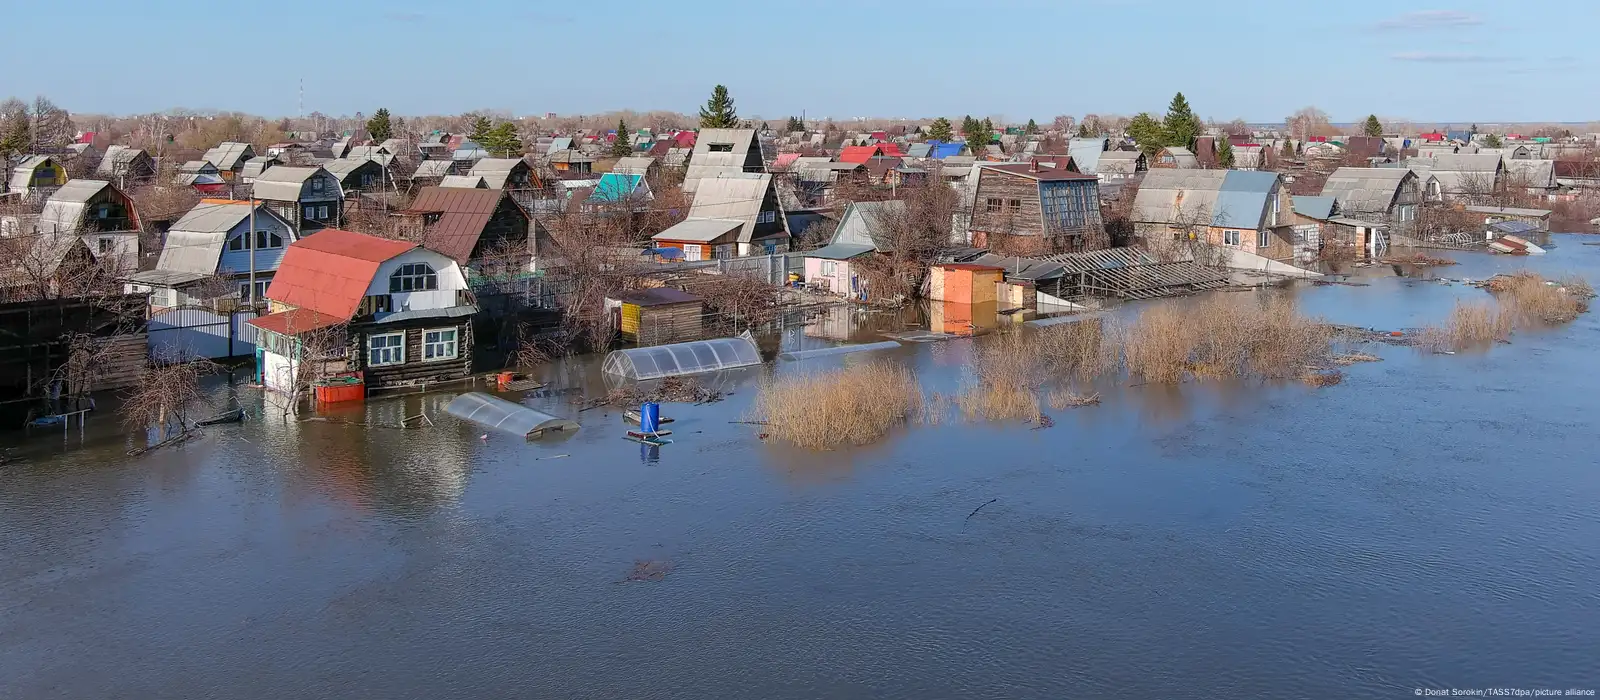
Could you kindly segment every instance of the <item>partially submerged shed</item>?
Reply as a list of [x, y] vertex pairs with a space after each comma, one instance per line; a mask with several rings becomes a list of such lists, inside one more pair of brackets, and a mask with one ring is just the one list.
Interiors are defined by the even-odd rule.
[[704, 303], [700, 297], [674, 288], [657, 287], [621, 293], [608, 301], [608, 306], [616, 309], [617, 326], [622, 339], [644, 346], [657, 345], [699, 339], [702, 335], [702, 320], [704, 313]]

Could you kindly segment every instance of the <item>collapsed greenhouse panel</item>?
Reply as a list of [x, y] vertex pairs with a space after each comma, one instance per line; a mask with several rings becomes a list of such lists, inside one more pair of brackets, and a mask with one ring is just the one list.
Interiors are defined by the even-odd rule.
[[479, 425], [528, 438], [536, 438], [551, 430], [576, 430], [580, 425], [574, 421], [554, 416], [523, 405], [478, 392], [459, 395], [446, 406], [446, 413]]
[[746, 334], [737, 337], [713, 339], [665, 345], [617, 350], [609, 354], [604, 362], [603, 369], [606, 374], [630, 379], [645, 380], [713, 372], [756, 365], [762, 362], [759, 351], [752, 338]]

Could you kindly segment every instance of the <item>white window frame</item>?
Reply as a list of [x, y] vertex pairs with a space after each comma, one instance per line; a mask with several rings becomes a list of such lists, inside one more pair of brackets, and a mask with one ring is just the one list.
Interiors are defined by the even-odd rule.
[[1223, 236], [1225, 245], [1240, 246], [1241, 237], [1239, 230], [1224, 230]]
[[[373, 367], [401, 365], [406, 363], [405, 353], [406, 335], [404, 331], [389, 333], [371, 334], [367, 336], [368, 366]], [[398, 345], [390, 345], [388, 341], [398, 338]], [[385, 341], [382, 346], [375, 346], [375, 341], [381, 340]]]
[[311, 191], [315, 193], [320, 193], [324, 191], [324, 182], [322, 178], [318, 177], [312, 179], [312, 184]]
[[100, 237], [97, 241], [98, 254], [103, 255], [112, 253], [115, 249], [115, 242], [113, 238], [107, 237]]
[[[248, 291], [251, 284], [249, 280], [242, 280], [237, 283], [238, 295], [240, 301], [248, 302], [253, 300], [250, 296]], [[254, 300], [265, 299], [266, 291], [270, 284], [270, 279], [263, 280], [259, 279], [255, 281], [256, 293]]]
[[320, 205], [318, 208], [318, 220], [326, 221], [329, 217], [329, 207], [326, 205]]
[[[453, 360], [460, 356], [460, 350], [459, 346], [460, 334], [458, 327], [424, 329], [422, 332], [423, 362], [433, 362]], [[439, 338], [432, 341], [428, 340], [430, 334], [440, 334]], [[443, 335], [449, 333], [449, 339], [445, 340]], [[439, 354], [430, 356], [429, 352], [435, 352]], [[447, 347], [449, 354], [442, 354]]]
[[830, 277], [835, 276], [837, 272], [837, 261], [825, 260], [820, 263], [821, 275]]
[[776, 219], [776, 211], [767, 210], [766, 211], [762, 211], [758, 214], [757, 223], [760, 224], [773, 223]]
[[276, 231], [269, 229], [256, 229], [256, 249], [273, 249], [282, 248], [284, 244], [282, 236]]
[[1267, 229], [1262, 229], [1257, 232], [1257, 239], [1256, 243], [1258, 248], [1266, 248], [1270, 246], [1271, 232]]
[[305, 205], [303, 218], [315, 220], [316, 207], [313, 205]]
[[684, 244], [683, 249], [685, 261], [701, 261], [704, 254], [704, 246], [696, 244]]
[[[438, 290], [438, 274], [436, 269], [430, 264], [423, 262], [405, 263], [397, 267], [390, 277], [389, 294], [406, 293]], [[405, 287], [405, 281], [411, 281], [413, 285], [409, 288]]]
[[244, 232], [230, 238], [227, 244], [227, 251], [236, 252], [245, 250], [247, 246], [248, 232]]

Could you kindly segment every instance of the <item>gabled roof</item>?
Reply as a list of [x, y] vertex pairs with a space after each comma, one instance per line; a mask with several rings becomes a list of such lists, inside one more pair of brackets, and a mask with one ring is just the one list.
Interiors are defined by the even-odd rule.
[[[698, 159], [702, 154], [711, 153], [711, 145], [731, 145], [731, 152], [738, 154], [742, 157], [750, 150], [755, 139], [755, 129], [738, 129], [714, 128], [700, 130], [697, 136], [693, 136], [693, 155], [691, 161]], [[682, 143], [680, 138], [679, 145], [689, 145]]]
[[267, 291], [269, 299], [344, 321], [353, 318], [381, 263], [419, 247], [414, 243], [392, 240], [336, 229], [325, 229], [311, 236], [298, 240], [288, 247]]
[[419, 191], [406, 213], [411, 214], [438, 214], [438, 220], [430, 224], [425, 236], [426, 246], [430, 249], [448, 256], [462, 264], [469, 261], [485, 228], [490, 222], [504, 199], [509, 199], [508, 195], [501, 189], [475, 189], [436, 187], [425, 187]]
[[442, 187], [455, 189], [459, 188], [464, 189], [487, 189], [488, 186], [483, 176], [479, 175], [446, 175], [440, 181], [439, 186]]
[[1502, 160], [1499, 154], [1458, 154], [1441, 154], [1433, 157], [1432, 171], [1437, 172], [1474, 172], [1491, 173], [1500, 169]]
[[744, 225], [744, 221], [727, 219], [695, 219], [691, 218], [677, 224], [651, 237], [655, 240], [680, 241], [708, 243], [732, 232], [740, 230]]
[[591, 200], [605, 202], [617, 202], [627, 199], [637, 190], [644, 179], [642, 175], [611, 172], [602, 175], [590, 198]]
[[1224, 179], [1230, 171], [1189, 169], [1153, 169], [1146, 174], [1133, 203], [1133, 220], [1137, 222], [1210, 224]]
[[413, 178], [443, 177], [449, 175], [454, 163], [448, 160], [424, 160], [419, 163], [413, 174]]
[[1164, 153], [1171, 156], [1179, 169], [1198, 168], [1198, 159], [1193, 152], [1186, 148], [1173, 146], [1168, 146], [1156, 154], [1158, 158]]
[[1094, 181], [1098, 179], [1095, 175], [1075, 172], [1066, 167], [1055, 165], [1024, 163], [991, 164], [986, 163], [977, 165], [981, 171], [995, 171], [1039, 181], [1058, 181], [1079, 180]]
[[97, 165], [95, 173], [99, 176], [114, 177], [122, 173], [136, 161], [142, 157], [149, 158], [143, 150], [121, 145], [108, 146], [101, 162]]
[[1353, 215], [1386, 214], [1407, 177], [1416, 177], [1410, 170], [1403, 168], [1367, 168], [1341, 167], [1333, 172], [1327, 179], [1321, 192], [1322, 196], [1333, 197], [1338, 201], [1340, 210]]
[[1095, 174], [1099, 172], [1099, 162], [1109, 147], [1109, 139], [1103, 138], [1071, 138], [1068, 143], [1068, 153], [1077, 164], [1081, 171], [1085, 173]]
[[928, 157], [938, 160], [943, 160], [955, 156], [959, 156], [966, 149], [966, 144], [962, 143], [948, 143], [936, 141], [927, 141], [931, 148]]
[[1512, 179], [1514, 185], [1519, 187], [1538, 188], [1550, 189], [1556, 187], [1555, 172], [1555, 161], [1542, 159], [1517, 159], [1505, 161], [1504, 165], [1508, 178]]
[[1332, 218], [1338, 211], [1336, 198], [1332, 196], [1294, 196], [1292, 200], [1295, 213], [1314, 219], [1325, 220]]
[[688, 215], [690, 219], [715, 219], [734, 220], [742, 222], [738, 240], [742, 242], [752, 241], [756, 221], [772, 185], [771, 175], [757, 174], [749, 177], [727, 178], [709, 178], [702, 181], [698, 187]]
[[246, 159], [254, 155], [252, 146], [248, 143], [234, 142], [225, 142], [209, 150], [201, 158], [212, 163], [222, 170], [232, 171], [238, 169]]
[[[174, 224], [167, 234], [156, 269], [174, 273], [189, 273], [208, 276], [217, 272], [223, 248], [229, 233], [249, 219], [252, 208], [248, 201], [226, 200], [203, 200]], [[263, 203], [258, 202], [255, 207], [258, 231], [263, 221], [274, 220], [292, 233], [292, 226]]]
[[76, 179], [69, 181], [54, 192], [46, 201], [38, 221], [38, 229], [41, 233], [50, 232], [76, 233], [83, 227], [89, 201], [109, 190], [115, 193], [128, 206], [132, 229], [137, 230], [139, 222], [131, 200], [108, 181]]
[[871, 202], [857, 202], [849, 204], [841, 217], [830, 239], [830, 247], [843, 245], [862, 246], [881, 252], [893, 252], [892, 242], [884, 235], [883, 229], [886, 218], [905, 214], [906, 204], [902, 199]]
[[619, 159], [612, 168], [612, 173], [646, 175], [650, 167], [656, 162], [655, 158], [648, 156], [632, 156]]
[[1138, 166], [1144, 158], [1142, 153], [1138, 151], [1108, 151], [1100, 154], [1096, 173], [1132, 175], [1138, 172]]
[[338, 178], [342, 182], [354, 172], [370, 163], [377, 163], [374, 161], [365, 159], [341, 158], [324, 163], [321, 167]]
[[522, 158], [485, 158], [476, 162], [468, 172], [468, 176], [481, 176], [489, 188], [496, 189], [505, 188], [512, 174], [518, 167], [531, 168]]
[[253, 193], [257, 198], [279, 201], [299, 201], [302, 189], [306, 182], [319, 173], [328, 173], [323, 167], [277, 166], [268, 169], [255, 178]]

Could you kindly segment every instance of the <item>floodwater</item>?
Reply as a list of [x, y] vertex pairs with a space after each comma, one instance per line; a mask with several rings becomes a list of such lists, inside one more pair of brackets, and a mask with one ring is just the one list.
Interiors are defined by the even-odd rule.
[[[1594, 354], [1600, 323], [1592, 313], [1563, 328], [1524, 335], [1484, 353], [1436, 356], [1382, 346], [1383, 362], [1350, 366], [1340, 386], [1124, 388], [1094, 407], [1051, 412], [1054, 428], [950, 423], [905, 429], [872, 447], [817, 454], [767, 444], [743, 419], [761, 377], [889, 356], [911, 364], [932, 391], [955, 387], [979, 338], [919, 344], [880, 353], [777, 363], [720, 378], [733, 395], [718, 404], [664, 406], [675, 443], [654, 449], [622, 440], [623, 418], [602, 408], [577, 414], [581, 431], [531, 444], [460, 423], [443, 413], [444, 393], [376, 401], [309, 423], [272, 414], [133, 459], [108, 415], [79, 432], [8, 435], [10, 461], [0, 466], [0, 698], [964, 698], [1403, 697], [1420, 688], [1600, 688], [1600, 470]], [[1424, 325], [1484, 291], [1369, 267], [1350, 279], [1370, 286], [1301, 286], [1302, 307], [1336, 322], [1387, 329]], [[1516, 259], [1469, 253], [1432, 276], [1479, 278], [1523, 267], [1600, 276], [1600, 249], [1563, 235], [1548, 257]], [[867, 335], [848, 314], [784, 333], [784, 349], [827, 346], [834, 335]], [[550, 369], [552, 388], [604, 391], [596, 361]], [[417, 431], [384, 428], [425, 409], [438, 425]], [[571, 415], [570, 395], [527, 399], [530, 404]], [[625, 581], [641, 560], [666, 573], [660, 581]], [[251, 390], [218, 385], [215, 392], [261, 407]]]

